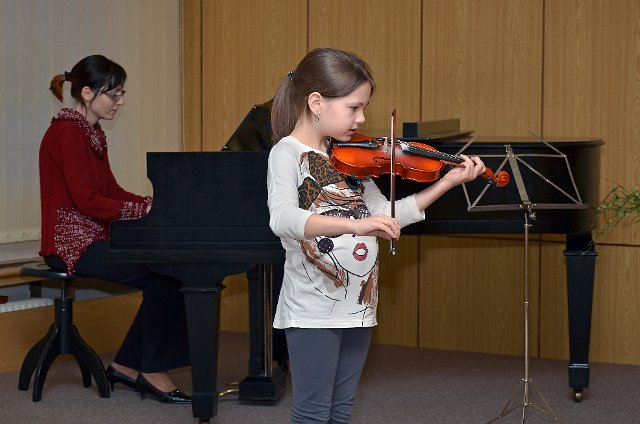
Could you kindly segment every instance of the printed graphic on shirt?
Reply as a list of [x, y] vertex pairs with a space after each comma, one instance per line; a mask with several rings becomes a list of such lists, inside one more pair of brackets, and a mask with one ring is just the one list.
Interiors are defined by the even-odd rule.
[[[303, 264], [309, 280], [319, 295], [331, 300], [327, 312], [330, 316], [337, 302], [341, 302], [340, 310], [348, 310], [350, 314], [357, 315], [363, 319], [375, 312], [377, 302], [378, 272], [378, 246], [376, 237], [365, 237], [348, 234], [333, 236], [317, 237], [299, 242], [306, 260]], [[298, 188], [300, 207], [324, 215], [358, 219], [369, 217], [370, 213], [364, 202], [361, 186], [352, 184], [336, 171], [325, 156], [314, 152], [304, 152], [299, 159], [303, 182]]]

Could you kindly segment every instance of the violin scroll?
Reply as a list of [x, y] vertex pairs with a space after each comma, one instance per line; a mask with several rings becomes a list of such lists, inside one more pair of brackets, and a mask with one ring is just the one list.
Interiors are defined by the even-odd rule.
[[489, 183], [495, 186], [499, 187], [503, 187], [507, 185], [510, 181], [510, 176], [508, 172], [504, 171], [499, 171], [497, 175], [490, 169], [486, 168], [485, 172], [481, 176], [487, 179]]

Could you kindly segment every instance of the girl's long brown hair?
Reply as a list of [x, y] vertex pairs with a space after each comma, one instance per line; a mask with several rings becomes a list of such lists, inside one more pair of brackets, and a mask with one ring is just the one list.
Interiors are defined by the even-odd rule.
[[272, 138], [273, 145], [292, 132], [298, 120], [303, 113], [310, 114], [307, 104], [308, 95], [316, 91], [325, 97], [342, 97], [351, 93], [364, 82], [370, 82], [372, 89], [371, 95], [375, 90], [375, 84], [368, 64], [354, 54], [349, 52], [330, 48], [318, 48], [307, 53], [295, 70], [291, 72], [281, 83], [274, 97], [271, 113]]

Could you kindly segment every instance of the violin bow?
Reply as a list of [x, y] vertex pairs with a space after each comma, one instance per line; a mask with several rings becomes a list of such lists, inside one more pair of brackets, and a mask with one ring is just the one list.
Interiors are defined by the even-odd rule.
[[[394, 109], [391, 115], [390, 153], [390, 195], [391, 217], [395, 219], [395, 180], [394, 176], [395, 164], [395, 138], [396, 116], [396, 109]], [[390, 255], [396, 255], [395, 240], [391, 238], [390, 243]]]

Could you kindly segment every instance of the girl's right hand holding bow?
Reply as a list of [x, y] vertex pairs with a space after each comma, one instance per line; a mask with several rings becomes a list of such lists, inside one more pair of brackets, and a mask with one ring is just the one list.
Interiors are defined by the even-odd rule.
[[365, 236], [372, 236], [381, 237], [388, 240], [392, 239], [397, 240], [400, 236], [400, 225], [397, 219], [388, 216], [383, 214], [379, 214], [367, 218], [354, 220], [355, 229], [354, 234]]

